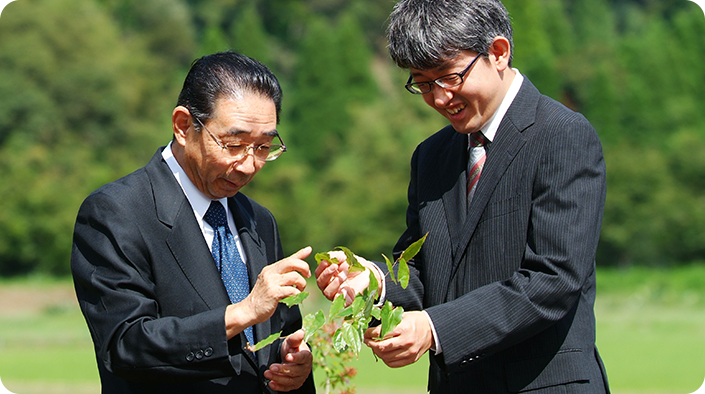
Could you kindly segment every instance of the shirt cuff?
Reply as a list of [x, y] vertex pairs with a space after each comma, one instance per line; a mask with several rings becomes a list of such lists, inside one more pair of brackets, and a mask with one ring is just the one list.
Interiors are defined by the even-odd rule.
[[425, 311], [422, 311], [427, 318], [430, 325], [433, 337], [433, 343], [430, 349], [430, 350], [435, 352], [435, 355], [439, 355], [443, 352], [442, 351], [441, 345], [438, 339], [438, 335], [437, 335], [435, 327], [428, 313], [424, 310]]

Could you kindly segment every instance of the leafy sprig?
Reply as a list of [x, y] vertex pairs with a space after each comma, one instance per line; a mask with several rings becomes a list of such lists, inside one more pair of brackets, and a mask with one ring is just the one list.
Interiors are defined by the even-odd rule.
[[[303, 328], [305, 332], [305, 341], [310, 344], [314, 355], [314, 369], [323, 371], [326, 377], [326, 394], [338, 386], [343, 386], [341, 392], [354, 392], [350, 385], [350, 378], [356, 374], [355, 369], [344, 365], [353, 358], [357, 358], [362, 347], [365, 332], [374, 318], [381, 323], [380, 340], [393, 331], [402, 320], [404, 311], [400, 306], [394, 307], [389, 300], [380, 306], [375, 303], [378, 297], [380, 286], [373, 272], [369, 271], [369, 287], [356, 296], [349, 306], [345, 306], [345, 298], [341, 295], [336, 296], [330, 306], [327, 317], [322, 310], [303, 316]], [[406, 290], [410, 276], [408, 263], [420, 250], [428, 234], [427, 234], [407, 248], [393, 264], [387, 256], [383, 255], [391, 280]], [[363, 272], [367, 269], [358, 261], [354, 253], [348, 247], [340, 246], [336, 248], [345, 253], [349, 273]], [[273, 343], [281, 337], [281, 332], [273, 334], [253, 346], [248, 343], [248, 350], [257, 351]], [[309, 296], [309, 292], [302, 292], [296, 295], [284, 298], [280, 301], [290, 307], [299, 304]], [[319, 265], [324, 260], [334, 264], [340, 264], [340, 260], [325, 253], [318, 253], [314, 256]], [[395, 265], [398, 269], [395, 275]]]

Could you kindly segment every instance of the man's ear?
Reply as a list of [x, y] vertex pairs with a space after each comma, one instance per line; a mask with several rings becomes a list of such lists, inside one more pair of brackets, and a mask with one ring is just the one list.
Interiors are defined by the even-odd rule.
[[186, 107], [182, 106], [177, 106], [174, 110], [172, 114], [172, 126], [175, 140], [180, 146], [185, 146], [188, 132], [191, 127], [193, 126], [192, 122], [192, 118], [190, 112]]
[[489, 55], [494, 61], [498, 71], [504, 71], [510, 67], [509, 61], [510, 62], [512, 48], [510, 43], [508, 39], [501, 36], [499, 36], [494, 38], [493, 42], [489, 49]]

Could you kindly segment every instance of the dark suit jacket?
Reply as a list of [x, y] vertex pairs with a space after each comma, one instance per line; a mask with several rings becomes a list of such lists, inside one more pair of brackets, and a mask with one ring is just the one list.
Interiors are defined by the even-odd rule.
[[[274, 362], [280, 362], [280, 341], [258, 352], [258, 363], [249, 351], [243, 350], [244, 333], [227, 342], [224, 317], [226, 307], [230, 302], [218, 271], [188, 201], [164, 160], [159, 149], [147, 166], [92, 193], [81, 206], [76, 222], [71, 265], [77, 295], [95, 346], [103, 393], [268, 393], [262, 373]], [[251, 286], [263, 267], [284, 257], [275, 220], [269, 211], [239, 192], [228, 200], [247, 258]], [[289, 309], [281, 303], [271, 319], [255, 327], [256, 338], [261, 339], [281, 330], [287, 335], [301, 327], [301, 315], [297, 307]], [[298, 393], [315, 393], [311, 375]]]
[[595, 346], [595, 322], [593, 309], [595, 297], [595, 253], [599, 236], [605, 198], [605, 168], [600, 142], [594, 130], [585, 118], [543, 95], [525, 78], [520, 91], [502, 121], [494, 140], [487, 149], [487, 159], [469, 210], [465, 200], [467, 152], [467, 137], [448, 126], [418, 145], [412, 159], [406, 230], [395, 248], [396, 255], [428, 231], [428, 238], [419, 255], [411, 264], [412, 277], [408, 290], [389, 284], [387, 298], [408, 310], [425, 309], [433, 321], [443, 352], [437, 356], [431, 350], [429, 387], [433, 393], [514, 393], [532, 390], [536, 393], [603, 393], [608, 391], [605, 372]]

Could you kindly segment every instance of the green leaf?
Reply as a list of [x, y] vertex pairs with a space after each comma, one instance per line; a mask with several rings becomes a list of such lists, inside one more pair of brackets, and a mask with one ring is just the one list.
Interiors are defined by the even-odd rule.
[[363, 311], [363, 317], [368, 318], [370, 317], [371, 311], [373, 308], [377, 294], [377, 290], [372, 291], [368, 291], [366, 290], [364, 294], [365, 304]]
[[353, 315], [353, 310], [352, 305], [343, 309], [338, 312], [337, 317], [344, 317], [342, 318], [348, 317]]
[[382, 254], [382, 255], [384, 258], [390, 275], [393, 282], [396, 284], [397, 282], [394, 272], [393, 265], [389, 258], [386, 255]]
[[280, 301], [280, 302], [285, 304], [289, 307], [299, 304], [309, 296], [309, 292], [300, 292], [299, 294], [287, 297], [281, 300]]
[[345, 350], [347, 346], [347, 342], [345, 340], [342, 329], [340, 328], [334, 333], [333, 338], [333, 346], [339, 353]]
[[361, 264], [359, 262], [352, 251], [346, 247], [342, 246], [335, 247], [341, 250], [345, 253], [346, 257], [346, 261], [348, 262], [349, 266], [349, 273], [359, 272], [363, 272], [366, 268]]
[[415, 242], [410, 245], [401, 255], [400, 260], [404, 260], [408, 262], [409, 260], [413, 259], [420, 250], [426, 239], [428, 232], [422, 238]]
[[330, 261], [331, 259], [328, 253], [324, 253], [323, 252], [315, 254], [315, 259], [318, 265], [319, 264], [324, 260], [326, 261]]
[[399, 282], [402, 288], [405, 289], [407, 288], [409, 281], [409, 268], [407, 262], [407, 261], [403, 259], [399, 261], [399, 266], [397, 275], [398, 275]]
[[329, 319], [332, 319], [337, 316], [343, 310], [345, 303], [345, 297], [342, 295], [337, 295], [331, 304], [329, 311]]
[[390, 316], [390, 319], [388, 323], [390, 328], [389, 332], [393, 331], [401, 322], [403, 318], [404, 309], [401, 307], [395, 307]]
[[345, 322], [341, 328], [345, 340], [350, 347], [356, 355], [360, 353], [362, 342], [362, 337], [360, 334], [360, 330], [355, 323], [353, 324]]
[[390, 316], [393, 309], [393, 305], [390, 301], [386, 301], [382, 307], [380, 312], [381, 328], [379, 339], [382, 339], [389, 331], [389, 326]]
[[393, 306], [390, 301], [387, 301], [382, 308], [381, 313], [381, 317], [380, 319], [382, 323], [381, 328], [380, 335], [379, 339], [383, 339], [386, 335], [393, 331], [396, 326], [401, 322], [403, 315], [404, 310], [400, 307], [393, 308]]
[[370, 270], [369, 275], [369, 280], [370, 284], [368, 288], [370, 292], [377, 292], [379, 288], [379, 284], [373, 270]]
[[280, 331], [279, 333], [275, 333], [270, 335], [270, 336], [259, 342], [253, 347], [248, 347], [251, 351], [255, 352], [273, 343], [282, 336]]
[[317, 264], [320, 264], [323, 260], [327, 261], [332, 264], [339, 264], [339, 260], [336, 258], [331, 258], [331, 257], [326, 251], [325, 253], [321, 252], [316, 254], [315, 257]]
[[383, 308], [377, 307], [373, 307], [370, 314], [371, 314], [371, 316], [378, 320], [381, 320], [381, 309]]
[[352, 311], [354, 316], [361, 316], [364, 309], [365, 303], [365, 299], [362, 294], [357, 294], [351, 306], [352, 307]]
[[323, 311], [319, 310], [314, 314], [307, 314], [303, 319], [303, 328], [305, 332], [305, 337], [304, 341], [308, 342], [311, 337], [326, 324], [326, 319]]

